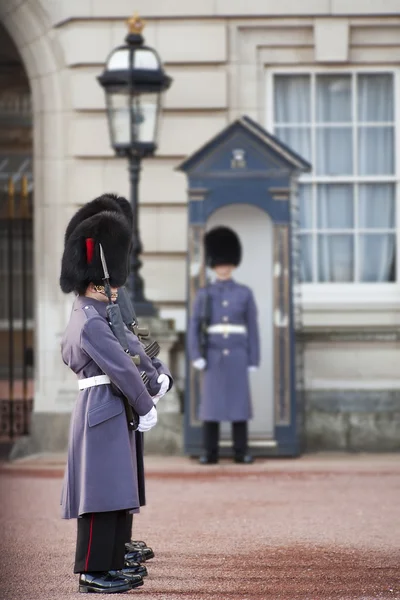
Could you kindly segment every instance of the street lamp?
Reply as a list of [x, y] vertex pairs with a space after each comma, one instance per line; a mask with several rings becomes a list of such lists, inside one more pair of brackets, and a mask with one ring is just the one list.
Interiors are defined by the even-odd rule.
[[131, 268], [129, 278], [129, 287], [137, 314], [151, 316], [155, 314], [154, 305], [144, 297], [144, 282], [139, 272], [142, 265], [139, 257], [142, 252], [138, 223], [138, 187], [142, 157], [153, 155], [157, 147], [156, 143], [159, 117], [161, 109], [161, 95], [171, 84], [172, 80], [165, 72], [159, 56], [155, 50], [145, 45], [142, 33], [144, 22], [136, 15], [128, 20], [129, 32], [125, 39], [125, 45], [115, 48], [107, 59], [105, 70], [97, 79], [105, 91], [107, 114], [111, 143], [117, 155], [128, 157], [129, 163], [131, 204], [133, 212], [133, 241], [131, 257]]

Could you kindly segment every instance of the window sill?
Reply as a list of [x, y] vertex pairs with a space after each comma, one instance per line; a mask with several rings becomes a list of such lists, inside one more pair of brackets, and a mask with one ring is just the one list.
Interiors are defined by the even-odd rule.
[[366, 284], [302, 284], [301, 289], [301, 299], [303, 314], [303, 328], [315, 328], [395, 328], [400, 328], [400, 287], [398, 283]]

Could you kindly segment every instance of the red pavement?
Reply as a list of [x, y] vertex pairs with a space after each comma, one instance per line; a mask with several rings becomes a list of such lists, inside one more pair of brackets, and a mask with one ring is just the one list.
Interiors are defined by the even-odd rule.
[[[373, 599], [388, 598], [400, 600], [400, 461], [398, 455], [362, 456], [308, 456], [301, 459], [260, 461], [250, 466], [233, 465], [227, 462], [215, 467], [201, 467], [189, 459], [173, 457], [147, 457], [148, 489], [148, 505], [135, 520], [137, 538], [144, 539], [155, 549], [156, 558], [147, 563], [150, 574], [142, 588], [120, 595], [121, 599], [135, 596], [141, 600], [288, 600]], [[77, 576], [72, 574], [76, 523], [59, 519], [59, 502], [63, 457], [44, 456], [1, 466], [1, 509], [0, 600], [64, 600], [77, 598]]]

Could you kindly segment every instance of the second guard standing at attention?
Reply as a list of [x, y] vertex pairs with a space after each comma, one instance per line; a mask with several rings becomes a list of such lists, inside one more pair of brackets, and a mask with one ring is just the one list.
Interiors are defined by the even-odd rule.
[[201, 464], [216, 464], [219, 458], [219, 422], [227, 421], [232, 423], [232, 429], [234, 460], [239, 463], [250, 463], [254, 461], [248, 451], [248, 436], [247, 423], [252, 417], [252, 410], [248, 372], [259, 367], [259, 337], [256, 306], [251, 289], [233, 280], [232, 273], [241, 261], [241, 245], [237, 233], [226, 227], [216, 227], [205, 234], [205, 254], [207, 266], [214, 270], [216, 277], [215, 282], [199, 290], [194, 302], [189, 329], [189, 344], [190, 358], [195, 368], [204, 371], [199, 413], [199, 417], [203, 422], [204, 455], [200, 459]]
[[107, 593], [123, 592], [143, 584], [139, 569], [145, 570], [143, 566], [132, 567], [126, 564], [126, 545], [130, 532], [129, 512], [138, 511], [143, 497], [143, 480], [137, 475], [141, 460], [136, 431], [142, 432], [150, 430], [157, 422], [156, 404], [161, 392], [160, 376], [148, 358], [148, 366], [135, 364], [138, 339], [125, 329], [116, 301], [119, 287], [124, 285], [128, 272], [128, 260], [131, 243], [131, 228], [124, 211], [130, 205], [122, 198], [112, 204], [102, 198], [84, 206], [71, 220], [66, 233], [60, 281], [61, 289], [66, 293], [75, 292], [76, 296], [70, 319], [62, 341], [62, 356], [64, 361], [77, 376], [79, 392], [71, 419], [67, 461], [61, 502], [63, 518], [76, 518], [78, 525], [74, 573], [79, 573], [79, 591]]
[[[158, 352], [154, 352], [154, 342], [149, 346], [145, 347], [136, 334], [137, 326], [137, 319], [127, 291], [123, 286], [118, 291], [118, 296], [116, 301], [120, 308], [123, 320], [127, 328], [125, 332], [131, 354], [139, 358], [139, 369], [146, 381], [146, 386], [155, 404], [170, 390], [173, 384], [173, 380], [169, 369], [157, 356]], [[107, 193], [83, 205], [71, 219], [67, 227], [65, 235], [65, 246], [73, 232], [79, 224], [99, 213], [105, 211], [124, 216], [132, 239], [133, 231], [133, 217], [131, 205], [125, 198], [113, 194]], [[155, 556], [153, 550], [143, 541], [132, 540], [133, 515], [130, 511], [127, 522], [125, 566], [124, 573], [147, 575], [147, 568], [143, 565], [139, 564]], [[143, 453], [143, 433], [137, 431], [135, 435], [139, 498], [141, 508], [146, 504]], [[138, 334], [143, 332], [143, 328], [139, 328]], [[150, 347], [151, 353], [146, 348]]]

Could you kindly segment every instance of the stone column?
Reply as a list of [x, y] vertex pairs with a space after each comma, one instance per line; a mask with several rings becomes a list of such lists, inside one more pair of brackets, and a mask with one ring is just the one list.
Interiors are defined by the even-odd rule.
[[[157, 426], [145, 434], [145, 453], [178, 454], [182, 452], [183, 444], [183, 416], [180, 412], [180, 407], [179, 398], [175, 385], [157, 404], [158, 420]], [[171, 351], [177, 340], [177, 335], [173, 330], [168, 321], [158, 318], [140, 318], [140, 324], [148, 327], [152, 338], [158, 342], [161, 348], [159, 358], [169, 366], [170, 364]]]

